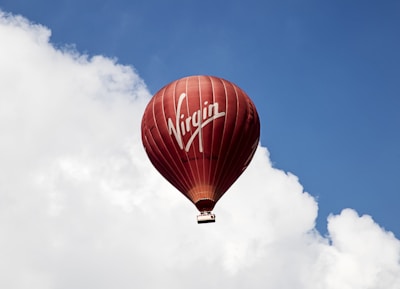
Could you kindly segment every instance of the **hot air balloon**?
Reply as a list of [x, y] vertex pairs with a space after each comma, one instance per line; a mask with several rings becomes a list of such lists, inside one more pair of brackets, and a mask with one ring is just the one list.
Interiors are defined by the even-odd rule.
[[142, 141], [147, 154], [154, 167], [174, 186], [196, 206], [200, 213], [197, 219], [199, 223], [215, 222], [215, 215], [211, 212], [218, 201], [249, 165], [258, 145], [260, 132], [260, 124], [258, 114], [253, 103], [246, 93], [236, 85], [224, 79], [212, 76], [199, 75], [186, 77], [172, 82], [163, 87], [152, 97], [145, 110], [142, 120]]

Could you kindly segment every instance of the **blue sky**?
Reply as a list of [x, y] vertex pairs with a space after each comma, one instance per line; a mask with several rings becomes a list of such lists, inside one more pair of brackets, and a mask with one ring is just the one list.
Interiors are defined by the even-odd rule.
[[51, 41], [57, 46], [74, 45], [77, 51], [91, 55], [99, 54], [118, 59], [119, 63], [133, 66], [153, 94], [168, 82], [187, 75], [200, 74], [216, 75], [233, 81], [246, 91], [256, 104], [262, 121], [262, 145], [269, 149], [274, 166], [297, 175], [305, 190], [317, 198], [319, 209], [317, 229], [322, 233], [326, 232], [326, 219], [330, 213], [338, 213], [345, 208], [353, 208], [361, 214], [369, 214], [382, 226], [400, 236], [399, 206], [400, 200], [400, 112], [400, 36], [398, 30], [400, 26], [400, 3], [396, 1], [160, 1], [74, 1], [40, 1], [0, 0], [0, 8], [4, 11], [22, 15], [31, 21], [47, 26], [52, 32]]

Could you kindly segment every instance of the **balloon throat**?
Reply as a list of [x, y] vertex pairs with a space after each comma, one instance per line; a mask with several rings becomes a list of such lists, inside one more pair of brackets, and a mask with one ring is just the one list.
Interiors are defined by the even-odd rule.
[[[202, 129], [216, 119], [225, 116], [226, 112], [219, 112], [219, 107], [218, 102], [212, 103], [204, 102], [202, 107], [185, 118], [185, 115], [181, 113], [182, 104], [186, 96], [186, 93], [182, 93], [179, 98], [178, 102], [176, 115], [174, 124], [171, 118], [167, 119], [169, 135], [173, 134], [181, 150], [185, 149], [186, 152], [188, 152], [195, 138], [198, 136], [199, 144], [199, 152], [203, 152], [203, 142]], [[185, 146], [182, 137], [191, 132], [191, 135]]]

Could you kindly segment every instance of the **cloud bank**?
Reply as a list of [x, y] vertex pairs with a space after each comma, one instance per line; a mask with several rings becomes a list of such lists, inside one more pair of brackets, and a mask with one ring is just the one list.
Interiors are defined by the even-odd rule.
[[51, 32], [45, 27], [31, 23], [23, 17], [0, 13], [0, 288], [54, 289], [87, 288], [261, 288], [347, 289], [368, 288], [400, 289], [400, 241], [376, 224], [370, 216], [360, 216], [350, 208], [328, 218], [328, 236], [321, 236], [315, 229], [318, 207], [314, 198], [305, 192], [295, 175], [273, 168], [266, 148], [260, 147], [247, 171], [221, 200], [216, 209], [217, 223], [207, 225], [196, 225], [196, 209], [154, 170], [143, 150], [140, 138], [140, 124], [142, 113], [150, 95], [143, 81], [133, 69], [101, 56], [90, 57], [68, 48], [56, 48], [49, 42]]

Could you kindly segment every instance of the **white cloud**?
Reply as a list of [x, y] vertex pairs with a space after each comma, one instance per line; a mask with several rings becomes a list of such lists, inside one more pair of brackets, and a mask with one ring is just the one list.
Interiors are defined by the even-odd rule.
[[347, 209], [327, 221], [330, 238], [320, 236], [314, 227], [318, 209], [315, 199], [304, 191], [297, 177], [272, 167], [267, 149], [260, 147], [250, 167], [216, 207], [217, 223], [210, 225], [196, 225], [196, 208], [157, 174], [146, 157], [140, 141], [140, 123], [142, 112], [150, 96], [142, 80], [132, 69], [100, 56], [89, 57], [67, 49], [57, 49], [49, 43], [50, 31], [45, 27], [29, 23], [26, 19], [2, 13], [0, 19], [0, 223], [0, 288], [54, 289], [87, 288], [240, 288], [338, 288], [400, 288], [400, 242], [390, 233], [383, 230], [368, 216], [358, 216], [353, 210]]

